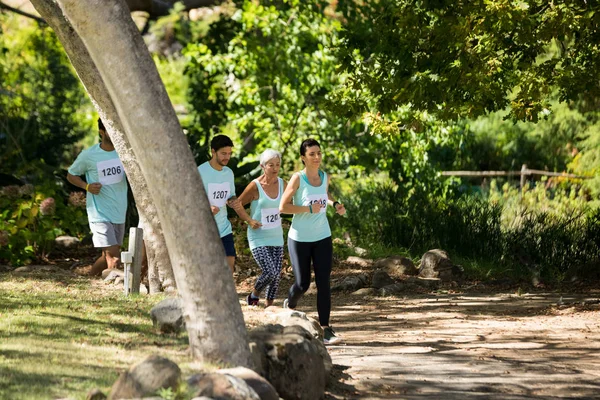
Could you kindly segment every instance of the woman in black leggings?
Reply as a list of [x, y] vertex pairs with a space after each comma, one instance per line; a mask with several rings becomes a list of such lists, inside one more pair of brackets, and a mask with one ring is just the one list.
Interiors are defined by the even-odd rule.
[[293, 175], [283, 195], [280, 205], [280, 212], [287, 214], [294, 214], [288, 237], [288, 247], [295, 278], [295, 282], [289, 290], [288, 298], [284, 302], [284, 307], [294, 309], [302, 295], [309, 289], [312, 263], [315, 273], [315, 282], [317, 286], [317, 306], [320, 323], [324, 330], [324, 344], [336, 344], [340, 339], [329, 324], [331, 305], [330, 278], [332, 263], [332, 245], [331, 232], [326, 214], [327, 205], [333, 206], [339, 215], [344, 215], [346, 211], [343, 204], [333, 200], [327, 191], [330, 181], [329, 175], [319, 169], [322, 159], [320, 144], [315, 139], [307, 139], [300, 145], [300, 155], [305, 168]]

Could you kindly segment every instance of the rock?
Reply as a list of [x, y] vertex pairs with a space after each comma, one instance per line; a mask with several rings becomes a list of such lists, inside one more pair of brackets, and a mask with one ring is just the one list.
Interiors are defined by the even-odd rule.
[[142, 294], [148, 294], [148, 289], [144, 284], [140, 284], [140, 289], [139, 293]]
[[410, 277], [404, 282], [418, 286], [423, 287], [430, 290], [435, 290], [439, 288], [441, 281], [439, 278], [428, 278], [414, 277]]
[[254, 371], [250, 369], [242, 367], [235, 367], [237, 368], [223, 369], [216, 371], [218, 373], [234, 376], [243, 380], [255, 391], [261, 400], [279, 400], [279, 395], [273, 386], [263, 377]]
[[351, 295], [356, 296], [373, 296], [378, 294], [378, 290], [372, 287], [368, 287], [370, 288], [363, 288], [358, 290], [351, 293]]
[[384, 287], [379, 290], [379, 294], [382, 296], [391, 296], [396, 295], [402, 293], [406, 291], [408, 287], [405, 283], [394, 283], [396, 284], [389, 285]]
[[438, 278], [444, 281], [449, 281], [453, 280], [452, 271], [453, 265], [448, 255], [445, 251], [438, 249], [427, 251], [422, 257], [418, 275], [423, 278]]
[[76, 247], [80, 244], [80, 240], [78, 238], [70, 236], [62, 235], [64, 236], [59, 236], [55, 238], [55, 245], [59, 248], [64, 249], [68, 249]]
[[331, 291], [355, 291], [364, 287], [368, 285], [368, 276], [364, 274], [360, 274], [356, 276], [349, 276], [345, 278], [339, 283], [331, 287]]
[[116, 286], [123, 285], [124, 279], [124, 277], [118, 276], [117, 276], [114, 281], [114, 285]]
[[101, 390], [96, 388], [89, 391], [86, 396], [86, 400], [105, 400], [107, 397]]
[[22, 266], [22, 267], [15, 268], [13, 272], [18, 274], [22, 273], [26, 273], [33, 272], [33, 268], [30, 266]]
[[408, 258], [401, 256], [390, 256], [390, 257], [379, 259], [375, 262], [374, 266], [376, 269], [380, 269], [386, 272], [391, 276], [395, 277], [399, 277], [403, 275], [417, 275], [418, 271], [414, 263]]
[[360, 257], [353, 256], [349, 256], [346, 260], [347, 263], [359, 265], [357, 266], [364, 268], [370, 267], [373, 263], [373, 260], [369, 259], [365, 259]]
[[195, 397], [204, 396], [216, 399], [239, 400], [261, 400], [258, 394], [242, 379], [232, 375], [217, 373], [206, 373], [204, 374], [198, 374], [194, 375], [187, 380], [188, 387], [192, 389]]
[[180, 380], [181, 372], [177, 364], [165, 358], [153, 355], [148, 357], [143, 361], [133, 366], [127, 371], [121, 374], [117, 380], [113, 385], [108, 399], [123, 399], [140, 398], [154, 394], [162, 388], [169, 388], [176, 390]]
[[185, 324], [179, 298], [174, 297], [163, 300], [153, 307], [150, 312], [154, 327], [158, 329], [161, 333], [177, 333], [184, 329]]
[[269, 323], [280, 325], [284, 327], [296, 325], [303, 327], [307, 331], [317, 340], [323, 340], [323, 329], [317, 320], [306, 315], [306, 313], [297, 310], [281, 309], [275, 309], [271, 310], [267, 309], [264, 314], [269, 318]]
[[371, 286], [374, 288], [379, 289], [384, 287], [390, 285], [394, 284], [395, 282], [388, 274], [388, 273], [382, 270], [377, 270], [373, 275], [372, 282]]
[[354, 251], [359, 257], [363, 257], [367, 255], [368, 251], [366, 249], [358, 247], [356, 247], [355, 246]]
[[124, 277], [124, 272], [125, 271], [113, 268], [111, 269], [106, 269], [102, 271], [102, 279], [106, 282], [110, 282], [114, 281], [117, 277]]
[[262, 375], [273, 385], [282, 398], [291, 400], [318, 399], [324, 395], [325, 386], [332, 368], [331, 358], [322, 342], [316, 339], [307, 331], [299, 326], [264, 325], [248, 333], [249, 335], [250, 347], [254, 360], [258, 362], [257, 366]]

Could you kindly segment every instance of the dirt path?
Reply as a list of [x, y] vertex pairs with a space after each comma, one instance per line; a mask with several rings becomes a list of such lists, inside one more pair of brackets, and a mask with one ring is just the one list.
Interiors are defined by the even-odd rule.
[[[571, 302], [598, 298], [598, 293], [590, 293], [586, 296], [562, 296], [563, 306], [557, 306], [561, 296], [540, 293], [523, 295], [505, 294], [416, 295], [402, 299], [386, 298], [360, 298], [334, 296], [333, 320], [337, 330], [346, 340], [346, 345], [329, 348], [336, 369], [327, 394], [330, 399], [358, 398], [365, 399], [451, 399], [600, 398], [600, 308], [599, 304], [569, 306]], [[305, 305], [314, 304], [314, 298], [306, 298]]]

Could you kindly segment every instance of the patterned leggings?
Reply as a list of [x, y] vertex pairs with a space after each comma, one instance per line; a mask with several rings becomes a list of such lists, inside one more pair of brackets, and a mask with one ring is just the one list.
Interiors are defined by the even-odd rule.
[[267, 300], [274, 300], [276, 297], [281, 276], [282, 263], [283, 257], [283, 246], [263, 246], [251, 250], [252, 254], [260, 268], [262, 269], [262, 273], [257, 280], [255, 284], [255, 289], [259, 294], [263, 289], [267, 288], [266, 297]]

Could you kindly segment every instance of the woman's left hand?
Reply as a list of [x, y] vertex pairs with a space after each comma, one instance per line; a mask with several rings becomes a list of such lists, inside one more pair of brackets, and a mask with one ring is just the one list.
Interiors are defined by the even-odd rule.
[[336, 213], [342, 216], [346, 213], [346, 210], [343, 204], [341, 203], [337, 203], [335, 209], [336, 209]]
[[258, 228], [262, 227], [262, 224], [259, 222], [253, 219], [251, 219], [248, 223], [249, 226], [253, 229], [258, 229]]

